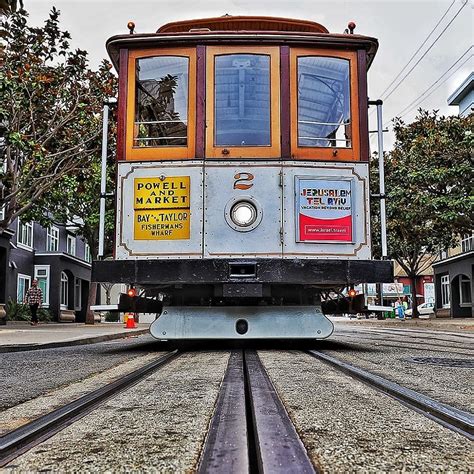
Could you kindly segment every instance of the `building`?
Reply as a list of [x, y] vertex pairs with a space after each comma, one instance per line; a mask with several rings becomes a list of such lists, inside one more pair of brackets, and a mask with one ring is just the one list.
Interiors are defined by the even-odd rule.
[[473, 283], [474, 251], [474, 234], [462, 237], [459, 245], [455, 248], [446, 253], [444, 258], [433, 264], [435, 283], [435, 290], [436, 298], [435, 311], [437, 317], [474, 317], [474, 308], [472, 297], [474, 292]]
[[448, 105], [453, 106], [459, 106], [459, 116], [465, 117], [474, 112], [474, 72], [471, 72], [470, 74], [458, 88], [452, 93], [448, 99]]
[[[437, 317], [474, 317], [474, 306], [472, 300], [472, 296], [474, 292], [473, 281], [474, 253], [474, 234], [461, 237], [458, 247], [442, 253], [440, 261], [433, 263], [436, 300], [435, 310]], [[474, 112], [474, 73], [471, 73], [448, 99], [448, 105], [459, 106], [459, 116], [464, 117]]]
[[54, 225], [48, 228], [44, 228], [37, 223], [23, 223], [18, 218], [0, 236], [0, 305], [5, 304], [10, 300], [21, 302], [33, 279], [37, 279], [43, 291], [43, 307], [49, 310], [54, 321], [85, 321], [91, 272], [91, 254], [90, 249], [83, 239], [76, 235], [74, 227]]

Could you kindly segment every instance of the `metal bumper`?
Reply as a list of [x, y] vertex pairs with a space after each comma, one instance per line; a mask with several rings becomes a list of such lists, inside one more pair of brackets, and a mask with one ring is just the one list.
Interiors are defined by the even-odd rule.
[[225, 339], [241, 340], [246, 339], [323, 339], [330, 336], [334, 328], [332, 322], [323, 315], [319, 306], [259, 306], [255, 307], [167, 307], [150, 327], [151, 335], [160, 340]]
[[360, 260], [311, 259], [298, 260], [294, 259], [177, 259], [175, 260], [130, 260], [94, 261], [92, 268], [92, 281], [101, 282], [147, 285], [203, 285], [229, 283], [253, 283], [307, 285], [348, 285], [362, 283], [393, 283], [393, 265], [392, 261]]

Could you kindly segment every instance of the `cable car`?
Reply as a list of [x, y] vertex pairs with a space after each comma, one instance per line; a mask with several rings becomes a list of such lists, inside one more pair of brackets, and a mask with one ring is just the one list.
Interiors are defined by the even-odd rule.
[[135, 34], [131, 23], [130, 34], [111, 37], [106, 46], [119, 75], [115, 259], [93, 262], [93, 279], [100, 282], [123, 283], [142, 289], [142, 296], [122, 296], [120, 309], [152, 312], [157, 315], [149, 330], [159, 340], [224, 339], [315, 339], [329, 337], [334, 327], [324, 312], [348, 311], [358, 299], [354, 295], [335, 301], [324, 301], [329, 294], [340, 294], [342, 289], [364, 282], [393, 282], [392, 262], [371, 258], [369, 199], [369, 163], [367, 71], [379, 46], [376, 39], [351, 33], [333, 34], [316, 22], [280, 18], [227, 16], [169, 23], [150, 34]]

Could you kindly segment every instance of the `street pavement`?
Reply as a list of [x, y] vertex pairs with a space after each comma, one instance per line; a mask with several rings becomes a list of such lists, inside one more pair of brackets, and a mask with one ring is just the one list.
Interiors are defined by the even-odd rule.
[[36, 326], [32, 326], [27, 323], [17, 322], [8, 322], [7, 325], [0, 326], [0, 352], [7, 352], [19, 350], [25, 350], [58, 347], [93, 343], [120, 338], [127, 337], [131, 335], [143, 334], [148, 332], [149, 324], [138, 324], [136, 329], [125, 329], [123, 323], [97, 323], [93, 325], [88, 325], [81, 323], [46, 323]]

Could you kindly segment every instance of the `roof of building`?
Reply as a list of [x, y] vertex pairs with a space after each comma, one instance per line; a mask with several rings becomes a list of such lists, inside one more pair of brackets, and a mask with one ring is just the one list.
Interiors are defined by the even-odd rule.
[[460, 105], [460, 103], [468, 93], [474, 90], [474, 72], [471, 72], [470, 74], [456, 90], [449, 96], [448, 101], [448, 105]]

